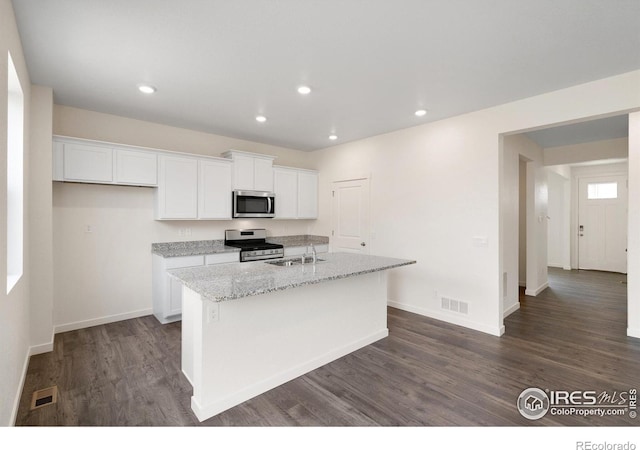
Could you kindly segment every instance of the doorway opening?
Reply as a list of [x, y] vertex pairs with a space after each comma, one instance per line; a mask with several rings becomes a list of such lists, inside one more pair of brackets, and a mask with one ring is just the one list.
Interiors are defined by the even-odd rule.
[[[628, 114], [615, 117], [588, 121], [503, 137], [503, 162], [504, 196], [508, 196], [508, 189], [517, 189], [518, 195], [517, 207], [510, 207], [503, 197], [504, 214], [513, 216], [503, 218], [503, 276], [518, 276], [518, 294], [535, 297], [548, 287], [548, 270], [594, 270], [627, 273], [626, 259], [628, 216], [627, 180], [628, 176], [629, 129]], [[521, 302], [510, 304], [509, 295], [513, 295], [514, 288], [503, 282], [503, 318], [518, 310]], [[518, 239], [509, 241], [508, 223], [518, 225]], [[509, 171], [517, 172], [518, 176], [509, 175]], [[571, 279], [585, 280], [582, 276]]]

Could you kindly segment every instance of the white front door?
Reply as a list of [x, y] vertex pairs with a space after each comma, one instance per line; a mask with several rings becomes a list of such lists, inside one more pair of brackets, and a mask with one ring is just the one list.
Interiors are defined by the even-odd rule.
[[369, 219], [369, 179], [364, 179], [334, 182], [332, 188], [332, 251], [337, 252], [341, 251], [365, 254], [369, 254], [369, 234], [370, 230]]
[[627, 240], [627, 177], [623, 175], [618, 176], [604, 176], [580, 178], [579, 185], [579, 215], [578, 233], [579, 237], [578, 262], [579, 269], [597, 270], [627, 273], [627, 258], [626, 254]]

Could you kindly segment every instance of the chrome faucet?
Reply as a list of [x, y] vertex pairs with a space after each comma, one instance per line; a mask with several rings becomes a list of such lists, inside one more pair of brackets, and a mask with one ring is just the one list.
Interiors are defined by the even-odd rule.
[[315, 247], [313, 243], [310, 244], [311, 248], [312, 256], [312, 261], [315, 266], [317, 260], [317, 256]]

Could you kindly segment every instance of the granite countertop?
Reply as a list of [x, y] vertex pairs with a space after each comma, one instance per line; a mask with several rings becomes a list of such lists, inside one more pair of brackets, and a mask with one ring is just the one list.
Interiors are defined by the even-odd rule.
[[224, 245], [224, 240], [207, 240], [203, 241], [186, 241], [178, 242], [156, 243], [152, 243], [152, 253], [161, 256], [165, 258], [213, 254], [232, 252], [240, 252], [239, 248]]
[[262, 261], [203, 266], [190, 268], [169, 270], [168, 274], [182, 282], [186, 286], [203, 297], [217, 302], [236, 299], [286, 289], [395, 268], [416, 263], [416, 261], [403, 259], [347, 253], [324, 253], [319, 256], [320, 261], [314, 266], [310, 263], [285, 267], [278, 266]]
[[[223, 253], [234, 252], [239, 252], [240, 248], [225, 246], [223, 240], [206, 240], [202, 241], [182, 241], [178, 242], [152, 243], [152, 253], [166, 258]], [[306, 235], [294, 235], [292, 236], [279, 236], [267, 237], [266, 242], [271, 243], [281, 244], [285, 247], [290, 247], [307, 246], [311, 244], [318, 245], [329, 244], [329, 238], [324, 236]]]

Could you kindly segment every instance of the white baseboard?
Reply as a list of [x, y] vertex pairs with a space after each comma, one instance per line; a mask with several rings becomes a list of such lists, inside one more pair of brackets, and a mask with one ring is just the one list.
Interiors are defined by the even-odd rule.
[[54, 325], [54, 334], [100, 325], [135, 318], [152, 314], [152, 309], [144, 309], [142, 310], [134, 311], [126, 313], [113, 315], [109, 316], [105, 316], [98, 318], [81, 321], [58, 325]]
[[15, 426], [17, 415], [26, 377], [31, 351], [30, 347], [26, 352], [21, 375], [21, 378], [17, 392], [16, 392], [13, 404], [13, 409], [12, 411], [10, 425]]
[[519, 287], [525, 287], [526, 289], [526, 282], [521, 281], [518, 283]]
[[254, 397], [296, 378], [357, 350], [375, 342], [388, 336], [388, 329], [385, 329], [336, 349], [321, 356], [313, 359], [288, 370], [284, 371], [258, 383], [236, 392], [221, 400], [207, 405], [200, 405], [193, 396], [191, 399], [191, 406], [197, 418], [201, 421], [205, 420]]
[[562, 266], [563, 270], [567, 270], [568, 271], [572, 270], [571, 266], [563, 266], [563, 268]]
[[520, 302], [518, 302], [513, 305], [505, 310], [503, 314], [503, 318], [505, 318], [507, 317], [516, 311], [520, 309]]
[[637, 329], [627, 328], [627, 336], [636, 338], [640, 338], [640, 329]]
[[544, 283], [544, 284], [535, 289], [526, 289], [525, 291], [525, 295], [530, 296], [536, 296], [549, 287], [548, 283]]
[[51, 342], [37, 345], [33, 346], [30, 347], [29, 351], [29, 355], [31, 356], [49, 352], [53, 351], [53, 347], [54, 343], [53, 340], [53, 336]]
[[495, 327], [490, 326], [459, 317], [425, 308], [399, 303], [388, 299], [388, 306], [414, 313], [453, 324], [496, 336], [501, 336], [505, 332], [504, 325], [502, 325]]

